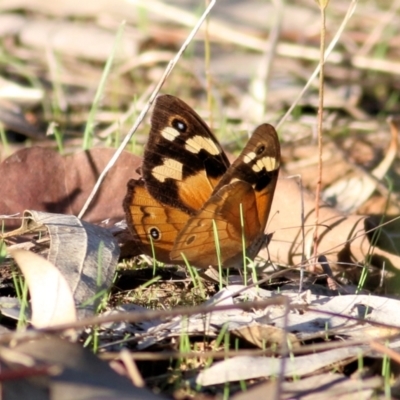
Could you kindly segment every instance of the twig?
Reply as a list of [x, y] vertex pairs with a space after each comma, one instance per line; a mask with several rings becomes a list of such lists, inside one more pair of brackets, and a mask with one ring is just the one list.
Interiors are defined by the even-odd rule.
[[[140, 312], [122, 312], [117, 314], [89, 317], [70, 323], [62, 324], [49, 327], [42, 330], [42, 332], [58, 332], [73, 328], [77, 329], [89, 326], [115, 322], [120, 322], [124, 321], [133, 323], [138, 322], [148, 321], [160, 318], [169, 318], [177, 316], [185, 316], [203, 313], [206, 314], [211, 312], [215, 312], [236, 309], [247, 311], [257, 309], [263, 309], [271, 305], [280, 305], [285, 304], [284, 296], [280, 296], [260, 301], [249, 302], [232, 305], [211, 306], [205, 305], [186, 307], [180, 307], [170, 310], [151, 310]], [[8, 334], [5, 334], [0, 337], [0, 342], [3, 338]]]
[[124, 364], [128, 374], [133, 384], [137, 387], [145, 387], [145, 382], [138, 369], [136, 363], [132, 357], [128, 349], [125, 348], [120, 351], [119, 356], [120, 359]]
[[[320, 0], [319, 4], [321, 13], [321, 24], [320, 47], [320, 52], [321, 56], [320, 63], [319, 86], [319, 99], [317, 123], [318, 137], [318, 177], [316, 185], [315, 204], [315, 224], [313, 236], [313, 250], [314, 260], [316, 260], [318, 248], [318, 229], [321, 191], [322, 187], [322, 168], [323, 164], [322, 157], [323, 150], [322, 146], [323, 126], [324, 96], [324, 66], [325, 60], [324, 55], [325, 51], [326, 31], [326, 10], [329, 0]], [[315, 273], [315, 261], [310, 266], [310, 271]]]
[[370, 344], [371, 348], [381, 353], [386, 355], [393, 360], [398, 364], [400, 364], [400, 354], [397, 352], [380, 343], [375, 340], [374, 340], [370, 342]]

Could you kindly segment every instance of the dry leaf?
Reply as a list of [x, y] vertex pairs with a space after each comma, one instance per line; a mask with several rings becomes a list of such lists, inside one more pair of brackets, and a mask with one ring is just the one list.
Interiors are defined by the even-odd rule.
[[[267, 228], [267, 233], [273, 233], [272, 241], [268, 244], [268, 249], [262, 249], [259, 255], [266, 259], [271, 257], [272, 261], [292, 266], [300, 265], [303, 260], [311, 257], [313, 243], [312, 239], [315, 226], [315, 197], [306, 190], [301, 191], [295, 179], [282, 178], [278, 180]], [[318, 233], [319, 237], [318, 248], [318, 255], [325, 255], [333, 271], [345, 269], [363, 262], [372, 253], [381, 257], [396, 268], [400, 268], [400, 257], [378, 247], [372, 247], [370, 239], [372, 235], [367, 233], [369, 228], [367, 216], [357, 215], [351, 215], [347, 216], [322, 202], [320, 206]], [[302, 204], [304, 200], [304, 221], [302, 221]], [[304, 223], [304, 239], [302, 235], [302, 227]]]
[[[75, 303], [79, 308], [78, 312], [80, 318], [93, 315], [96, 311], [102, 296], [111, 287], [119, 256], [119, 248], [112, 235], [104, 228], [90, 224], [70, 215], [52, 214], [34, 211], [26, 211], [23, 226], [16, 231], [10, 233], [6, 236], [12, 236], [26, 232], [43, 231], [43, 227], [47, 228], [50, 238], [50, 247], [48, 251], [48, 261], [57, 268], [67, 283]], [[8, 250], [13, 251], [12, 245]]]
[[[240, 356], [228, 359], [217, 363], [199, 373], [196, 379], [196, 383], [205, 386], [220, 384], [228, 382], [274, 376], [278, 376], [282, 373], [281, 358], [262, 357]], [[362, 355], [363, 350], [355, 347], [343, 348], [302, 356], [289, 357], [285, 359], [285, 367], [283, 371], [283, 376], [290, 378], [307, 375], [317, 371], [327, 366], [331, 366], [336, 363]]]
[[76, 322], [76, 314], [75, 305], [71, 291], [65, 279], [57, 268], [53, 264], [42, 257], [32, 252], [24, 250], [13, 250], [11, 253], [25, 277], [31, 297], [31, 301], [32, 317], [31, 322], [34, 327], [39, 328], [43, 328], [59, 324]]
[[[13, 215], [29, 209], [54, 213], [73, 214], [78, 214], [102, 171], [115, 152], [115, 149], [105, 149], [97, 148], [64, 157], [54, 150], [37, 147], [19, 150], [0, 164], [0, 186], [1, 190], [0, 203], [0, 215]], [[127, 152], [123, 152], [113, 168], [108, 174], [90, 208], [83, 218], [88, 222], [99, 222], [108, 218], [111, 224], [123, 218], [122, 201], [126, 193], [126, 185], [129, 179], [138, 176], [135, 171], [141, 163], [141, 159]], [[19, 220], [5, 220], [6, 228], [16, 227], [20, 225]]]

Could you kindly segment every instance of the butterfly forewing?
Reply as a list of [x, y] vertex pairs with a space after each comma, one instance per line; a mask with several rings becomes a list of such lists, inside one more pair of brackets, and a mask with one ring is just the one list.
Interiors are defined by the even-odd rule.
[[145, 150], [142, 171], [145, 182], [150, 194], [164, 204], [186, 211], [190, 214], [197, 212], [208, 198], [217, 184], [228, 168], [229, 162], [218, 141], [198, 114], [178, 98], [168, 95], [158, 96], [152, 116], [150, 136]]
[[[201, 267], [216, 265], [218, 261], [215, 249], [215, 240], [212, 228], [214, 220], [217, 229], [223, 267], [228, 267], [236, 264], [241, 261], [243, 257], [242, 242], [243, 234], [245, 239], [247, 256], [253, 259], [264, 242], [264, 232], [272, 202], [280, 165], [280, 147], [278, 138], [275, 130], [271, 125], [263, 124], [257, 128], [239, 157], [230, 167], [215, 188], [212, 195], [199, 212], [190, 218], [185, 226], [178, 234], [171, 256], [174, 261], [180, 260], [182, 252], [187, 259], [195, 265]], [[240, 207], [242, 207], [244, 226], [240, 226]]]

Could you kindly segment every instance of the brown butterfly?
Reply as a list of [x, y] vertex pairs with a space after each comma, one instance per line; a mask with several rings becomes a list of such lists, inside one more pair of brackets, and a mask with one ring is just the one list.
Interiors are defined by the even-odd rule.
[[[260, 125], [254, 132], [240, 155], [231, 166], [216, 138], [198, 114], [181, 100], [170, 95], [158, 96], [153, 112], [149, 140], [146, 146], [142, 168], [142, 178], [138, 180], [133, 179], [128, 182], [128, 191], [123, 204], [126, 213], [128, 226], [133, 236], [134, 242], [144, 254], [153, 255], [153, 249], [157, 259], [165, 263], [184, 263], [183, 255], [192, 265], [203, 268], [220, 264], [224, 267], [239, 266], [243, 264], [243, 247], [248, 258], [253, 259], [266, 242], [265, 229], [272, 202], [280, 165], [280, 145], [275, 129], [269, 124]], [[218, 241], [219, 252], [215, 249]]]

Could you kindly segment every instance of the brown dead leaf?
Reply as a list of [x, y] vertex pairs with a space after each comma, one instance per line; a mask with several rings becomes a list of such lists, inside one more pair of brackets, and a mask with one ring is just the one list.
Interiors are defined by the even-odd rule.
[[[298, 265], [302, 263], [303, 257], [310, 258], [312, 253], [312, 238], [315, 227], [315, 203], [314, 196], [305, 190], [301, 191], [294, 179], [283, 178], [278, 180], [269, 221], [266, 231], [273, 234], [272, 240], [267, 249], [263, 249], [259, 254], [266, 259], [271, 255], [272, 260], [287, 265]], [[333, 208], [321, 202], [320, 208], [318, 233], [319, 235], [318, 254], [326, 256], [333, 270], [336, 271], [341, 268], [345, 268], [358, 262], [363, 262], [371, 252], [370, 235], [366, 234], [369, 228], [367, 216], [355, 215], [346, 216]], [[372, 250], [374, 255], [381, 256], [396, 268], [400, 268], [400, 257], [377, 247]], [[302, 235], [302, 201], [304, 201], [304, 239]]]
[[[26, 209], [45, 210], [49, 212], [68, 212], [65, 206], [66, 199], [65, 186], [65, 172], [62, 157], [56, 152], [52, 150], [38, 147], [20, 150], [9, 157], [0, 164], [0, 185], [1, 189], [0, 208], [0, 215], [12, 215], [17, 213], [21, 213]], [[16, 226], [20, 225], [20, 221], [6, 221], [6, 226]]]
[[[1, 190], [0, 203], [0, 215], [13, 215], [17, 213], [21, 215], [24, 210], [29, 209], [54, 213], [73, 214], [78, 214], [100, 174], [114, 153], [115, 149], [97, 148], [63, 157], [55, 151], [47, 148], [34, 147], [18, 151], [0, 164], [0, 186]], [[126, 185], [129, 179], [138, 177], [135, 171], [141, 163], [140, 158], [127, 152], [123, 152], [113, 168], [108, 174], [96, 197], [84, 217], [88, 222], [97, 222], [107, 219], [113, 222], [123, 219], [122, 201], [126, 193]], [[19, 220], [6, 220], [6, 228], [12, 228], [21, 225]]]
[[[109, 172], [100, 189], [84, 216], [85, 221], [96, 222], [108, 219], [116, 221], [125, 218], [122, 206], [122, 201], [126, 195], [127, 187], [127, 182], [132, 178], [138, 178], [136, 171], [142, 162], [141, 158], [128, 152], [124, 151], [118, 159], [111, 171]], [[71, 156], [65, 158], [66, 184], [68, 194], [75, 193], [75, 197], [73, 202], [71, 202], [71, 213], [76, 216], [83, 206], [100, 174], [115, 152], [115, 149], [95, 148], [89, 151], [77, 153]]]

